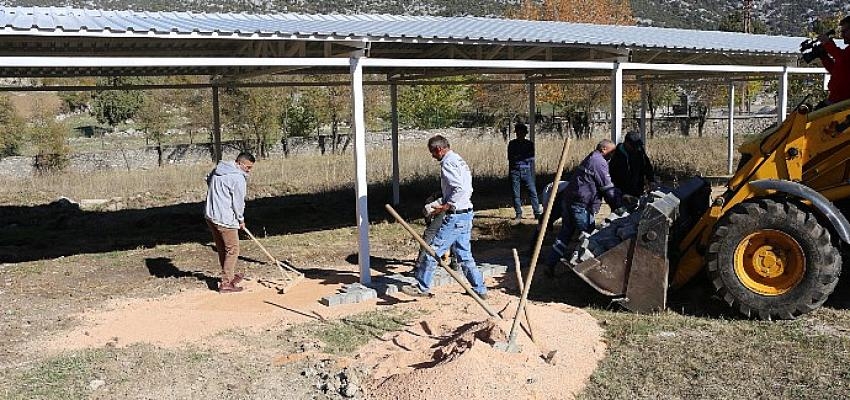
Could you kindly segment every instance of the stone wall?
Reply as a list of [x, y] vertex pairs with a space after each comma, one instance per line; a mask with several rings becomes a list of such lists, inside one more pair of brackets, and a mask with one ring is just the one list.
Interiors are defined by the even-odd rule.
[[[734, 128], [736, 134], [757, 134], [778, 121], [775, 115], [756, 115], [744, 117], [735, 117]], [[653, 124], [655, 133], [661, 135], [681, 135], [683, 131], [680, 118], [656, 118]], [[702, 131], [704, 136], [726, 136], [728, 131], [728, 117], [709, 117]], [[610, 135], [610, 123], [606, 121], [591, 121], [591, 132], [593, 137]], [[628, 118], [624, 120], [623, 131], [638, 130], [638, 119]], [[698, 137], [698, 125], [693, 121], [689, 127], [690, 136]], [[647, 132], [649, 132], [649, 122], [647, 118]]]
[[[114, 149], [93, 153], [71, 154], [68, 170], [78, 172], [85, 172], [109, 170], [142, 170], [156, 168], [158, 163], [158, 152], [155, 146], [146, 148], [128, 150]], [[211, 145], [208, 143], [162, 146], [163, 164], [198, 164], [211, 162], [212, 156]], [[13, 156], [0, 159], [0, 176], [13, 177], [24, 177], [34, 173], [34, 157]], [[773, 115], [735, 119], [735, 131], [741, 133], [758, 133], [777, 121]], [[320, 154], [319, 138], [310, 138], [290, 138], [287, 146], [289, 154]], [[654, 127], [657, 135], [681, 135], [681, 128], [678, 120], [666, 119], [656, 119]], [[704, 129], [704, 136], [725, 136], [727, 132], [727, 118], [709, 118]], [[367, 134], [367, 146], [389, 146], [390, 136], [388, 132]], [[434, 132], [420, 131], [404, 131], [400, 140], [405, 141], [425, 141]], [[606, 121], [593, 121], [592, 126], [592, 134], [596, 137], [607, 137], [610, 132], [610, 124]], [[238, 142], [223, 143], [223, 159], [233, 159], [239, 152]], [[268, 150], [270, 157], [283, 157], [285, 152], [283, 144], [276, 144]], [[636, 130], [636, 120], [628, 119], [624, 123], [624, 131]], [[464, 129], [448, 129], [450, 135], [463, 134]], [[690, 130], [692, 136], [697, 136], [697, 125], [692, 123]], [[347, 153], [351, 152], [354, 143], [349, 143], [346, 148]], [[326, 148], [330, 151], [330, 139], [327, 138]], [[345, 144], [343, 136], [343, 143], [338, 144], [340, 149]], [[473, 131], [480, 133], [478, 129], [472, 127]]]
[[[68, 170], [76, 172], [87, 172], [109, 170], [143, 170], [157, 168], [159, 156], [156, 146], [149, 146], [142, 149], [114, 149], [91, 153], [76, 153], [69, 156]], [[186, 165], [212, 162], [212, 145], [208, 143], [197, 143], [162, 146], [162, 154], [163, 164], [171, 164]], [[0, 159], [0, 176], [15, 177], [23, 177], [34, 173], [34, 156], [13, 156]], [[320, 153], [319, 138], [310, 138], [289, 138], [286, 147], [290, 155]], [[240, 151], [239, 143], [234, 141], [222, 143], [223, 159], [234, 159]], [[389, 143], [389, 135], [371, 134], [367, 136], [367, 146], [381, 146]], [[267, 150], [270, 157], [284, 157], [285, 149], [283, 143], [277, 143]], [[354, 143], [346, 144], [344, 135], [338, 145], [338, 149], [345, 147], [345, 152], [350, 153]], [[328, 137], [326, 145], [327, 152], [331, 149], [331, 141]]]

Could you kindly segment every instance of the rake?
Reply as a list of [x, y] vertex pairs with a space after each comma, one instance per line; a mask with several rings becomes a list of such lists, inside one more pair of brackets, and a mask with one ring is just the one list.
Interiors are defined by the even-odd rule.
[[258, 279], [258, 283], [262, 284], [265, 286], [275, 288], [279, 294], [284, 294], [301, 280], [304, 278], [304, 274], [293, 267], [286, 262], [278, 260], [270, 254], [270, 253], [245, 226], [243, 229], [253, 242], [257, 245], [273, 264], [279, 267], [282, 280], [280, 281], [274, 280]]

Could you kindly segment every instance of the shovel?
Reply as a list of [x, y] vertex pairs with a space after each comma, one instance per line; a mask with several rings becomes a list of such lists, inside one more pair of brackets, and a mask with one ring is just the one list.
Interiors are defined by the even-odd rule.
[[277, 281], [258, 279], [259, 283], [276, 288], [279, 294], [284, 294], [296, 284], [304, 278], [304, 274], [299, 271], [287, 263], [278, 260], [270, 254], [270, 253], [254, 236], [247, 227], [243, 227], [244, 231], [250, 238], [262, 251], [274, 265], [278, 266], [283, 281]]
[[[531, 258], [528, 274], [523, 286], [520, 300], [512, 325], [507, 342], [499, 342], [494, 345], [495, 348], [508, 352], [517, 352], [521, 351], [521, 347], [516, 344], [517, 330], [519, 323], [520, 316], [525, 314], [524, 310], [527, 302], [527, 298], [534, 275], [538, 258], [546, 232], [548, 223], [554, 202], [556, 196], [554, 194], [549, 197], [543, 217], [540, 223], [540, 229], [538, 232]], [[566, 137], [559, 162], [553, 182], [559, 182], [564, 168], [569, 151], [570, 143], [570, 136]], [[550, 364], [555, 354], [550, 352], [543, 358]]]

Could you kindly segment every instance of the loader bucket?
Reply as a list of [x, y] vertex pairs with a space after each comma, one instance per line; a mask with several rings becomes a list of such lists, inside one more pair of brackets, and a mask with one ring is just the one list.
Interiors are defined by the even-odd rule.
[[708, 205], [710, 187], [704, 179], [697, 177], [686, 181], [672, 192], [656, 191], [642, 197], [638, 207], [634, 212], [621, 215], [611, 215], [602, 228], [589, 234], [583, 234], [578, 247], [568, 265], [585, 281], [604, 295], [617, 297], [616, 301], [629, 310], [640, 313], [649, 313], [663, 310], [666, 306], [669, 267], [668, 248], [672, 231], [687, 231], [689, 227], [678, 226], [677, 222], [691, 224], [699, 218]]

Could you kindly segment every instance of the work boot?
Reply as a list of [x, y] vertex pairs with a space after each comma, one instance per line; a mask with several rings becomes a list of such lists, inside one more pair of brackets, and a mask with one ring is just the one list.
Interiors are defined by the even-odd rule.
[[237, 286], [232, 283], [222, 283], [219, 288], [219, 292], [222, 293], [232, 293], [241, 292], [244, 288]]
[[427, 292], [423, 292], [422, 290], [415, 286], [411, 285], [406, 285], [401, 288], [402, 292], [412, 297], [419, 297], [426, 298], [433, 297], [433, 294]]
[[[477, 296], [483, 300], [487, 300], [489, 297], [488, 292], [480, 293], [476, 292]], [[468, 292], [464, 292], [463, 294], [467, 296], [470, 296]]]

